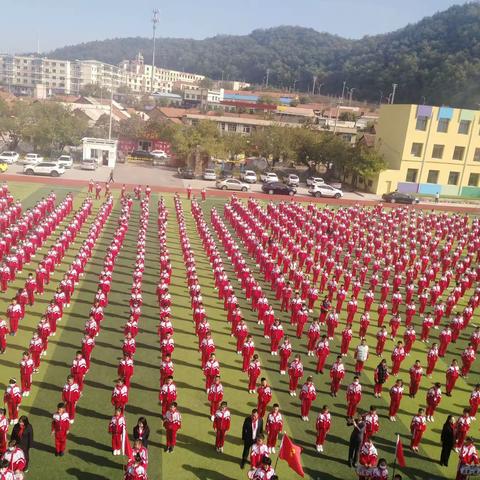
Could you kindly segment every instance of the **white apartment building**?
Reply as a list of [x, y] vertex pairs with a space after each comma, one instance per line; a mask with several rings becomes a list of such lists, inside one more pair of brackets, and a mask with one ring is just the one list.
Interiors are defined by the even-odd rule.
[[94, 60], [82, 60], [68, 61], [29, 56], [23, 56], [4, 54], [0, 54], [0, 84], [8, 87], [11, 91], [23, 94], [32, 94], [35, 90], [37, 85], [43, 85], [49, 94], [78, 94], [85, 85], [96, 84], [104, 88], [115, 91], [122, 86], [126, 86], [136, 93], [149, 93], [154, 92], [171, 93], [175, 82], [180, 81], [186, 83], [193, 84], [202, 80], [205, 76], [154, 67], [152, 86], [152, 66], [144, 64], [143, 57], [140, 53], [135, 60], [128, 60], [121, 62], [118, 66], [108, 64]]

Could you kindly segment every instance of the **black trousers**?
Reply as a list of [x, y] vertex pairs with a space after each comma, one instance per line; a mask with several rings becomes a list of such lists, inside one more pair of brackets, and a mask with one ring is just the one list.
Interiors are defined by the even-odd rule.
[[442, 445], [441, 455], [440, 460], [440, 464], [446, 466], [448, 466], [448, 463], [450, 455], [452, 450], [452, 446], [450, 445]]
[[360, 442], [350, 442], [349, 447], [348, 461], [349, 465], [352, 465], [357, 463], [361, 445]]
[[242, 463], [246, 463], [247, 462], [251, 447], [252, 446], [254, 442], [253, 441], [245, 440], [244, 441], [244, 446], [242, 454]]

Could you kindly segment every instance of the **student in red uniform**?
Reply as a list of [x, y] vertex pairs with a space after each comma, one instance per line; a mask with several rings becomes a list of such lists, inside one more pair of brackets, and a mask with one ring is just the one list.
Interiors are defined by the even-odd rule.
[[0, 354], [4, 353], [7, 347], [7, 343], [6, 338], [9, 331], [7, 324], [5, 320], [0, 318]]
[[361, 400], [362, 396], [362, 388], [359, 381], [359, 377], [355, 376], [352, 383], [347, 387], [346, 395], [347, 405], [347, 417], [352, 418], [355, 416], [357, 407]]
[[67, 435], [69, 433], [70, 423], [70, 419], [68, 414], [65, 410], [65, 404], [60, 402], [57, 406], [57, 412], [53, 414], [51, 428], [51, 433], [55, 440], [55, 456], [63, 456], [65, 452], [66, 447]]
[[9, 332], [11, 336], [15, 336], [18, 330], [19, 321], [22, 316], [22, 307], [18, 303], [16, 298], [13, 298], [10, 304], [7, 309], [6, 315], [9, 320], [10, 324]]
[[20, 363], [21, 383], [22, 396], [29, 396], [31, 388], [32, 382], [32, 377], [34, 369], [34, 362], [31, 357], [30, 352], [24, 351], [22, 359]]
[[390, 400], [389, 415], [390, 421], [396, 421], [396, 416], [398, 412], [403, 394], [404, 389], [403, 384], [403, 380], [397, 379], [395, 383], [390, 390]]
[[342, 356], [338, 355], [330, 370], [330, 374], [331, 382], [330, 392], [332, 397], [336, 397], [340, 388], [341, 383], [345, 375], [345, 367], [342, 361]]
[[82, 392], [83, 388], [84, 381], [85, 375], [87, 371], [87, 365], [85, 360], [81, 351], [77, 351], [76, 356], [72, 363], [71, 369], [70, 371], [74, 378], [75, 383], [79, 386], [80, 392]]
[[115, 409], [119, 409], [123, 412], [128, 401], [128, 388], [125, 384], [124, 378], [118, 378], [115, 383], [115, 386], [112, 392], [111, 397], [111, 402]]
[[250, 394], [254, 394], [256, 391], [256, 384], [257, 380], [261, 373], [261, 367], [259, 358], [257, 354], [253, 354], [252, 360], [249, 364], [247, 371], [249, 380], [248, 383], [248, 390]]
[[429, 422], [433, 422], [434, 418], [433, 416], [437, 407], [440, 403], [442, 396], [441, 389], [441, 385], [438, 381], [427, 391], [426, 398], [427, 407], [426, 410], [426, 420]]
[[415, 398], [418, 391], [423, 374], [423, 369], [421, 365], [419, 360], [416, 360], [414, 364], [409, 371], [410, 379], [409, 394], [410, 398]]
[[217, 452], [222, 453], [224, 446], [226, 434], [230, 428], [231, 420], [231, 414], [228, 408], [228, 402], [222, 401], [219, 407], [216, 411], [212, 416], [213, 420], [213, 427], [216, 434], [216, 438], [215, 445]]
[[172, 452], [176, 444], [176, 436], [178, 431], [181, 427], [181, 417], [180, 413], [177, 409], [177, 403], [173, 402], [170, 406], [165, 416], [163, 423], [164, 427], [166, 430], [166, 444], [165, 451]]
[[270, 386], [269, 386], [266, 378], [262, 378], [259, 386], [257, 389], [257, 394], [258, 398], [257, 405], [257, 409], [259, 417], [263, 418], [265, 414], [268, 405], [272, 398], [272, 391]]
[[[162, 408], [162, 412], [161, 416], [164, 417], [171, 403], [177, 400], [177, 389], [172, 376], [168, 376], [164, 385], [160, 388], [159, 398]], [[210, 392], [209, 395], [210, 398]]]
[[272, 410], [267, 417], [266, 425], [265, 429], [267, 433], [267, 446], [269, 450], [269, 453], [275, 453], [275, 447], [277, 442], [278, 434], [282, 431], [283, 427], [283, 418], [278, 404], [274, 403], [272, 409]]
[[74, 422], [76, 411], [76, 405], [80, 397], [80, 391], [79, 386], [75, 383], [73, 375], [69, 375], [67, 378], [67, 381], [63, 388], [62, 393], [62, 400], [65, 405], [65, 409], [69, 416], [69, 420], [72, 425]]
[[469, 400], [470, 408], [470, 414], [473, 420], [477, 419], [476, 418], [477, 411], [480, 405], [480, 384], [476, 384], [473, 391], [472, 392]]
[[9, 380], [9, 384], [6, 389], [3, 400], [4, 404], [6, 404], [8, 412], [9, 421], [11, 425], [18, 423], [18, 416], [19, 406], [22, 400], [22, 393], [20, 389], [17, 384], [16, 380], [12, 378]]
[[313, 376], [309, 376], [304, 384], [301, 389], [299, 397], [301, 401], [301, 416], [303, 421], [309, 421], [309, 414], [312, 403], [316, 399], [317, 395], [315, 386], [313, 382]]
[[422, 437], [425, 431], [427, 426], [426, 422], [427, 422], [425, 415], [425, 411], [423, 408], [419, 408], [417, 415], [413, 417], [410, 425], [410, 429], [412, 436], [410, 446], [413, 451], [418, 452], [418, 448]]
[[317, 434], [316, 439], [316, 451], [321, 454], [324, 450], [323, 447], [325, 442], [326, 436], [331, 426], [331, 415], [327, 406], [328, 405], [323, 405], [322, 409], [318, 415], [316, 422], [316, 430]]
[[289, 383], [289, 391], [291, 396], [296, 396], [296, 391], [298, 384], [299, 380], [303, 377], [303, 365], [301, 361], [301, 356], [297, 354], [294, 359], [290, 364], [288, 371], [289, 377], [290, 378]]
[[213, 382], [208, 391], [207, 397], [210, 404], [210, 413], [211, 421], [214, 421], [215, 414], [219, 409], [223, 399], [224, 393], [224, 389], [221, 383], [219, 375], [216, 375]]
[[456, 382], [460, 375], [460, 369], [457, 360], [453, 359], [451, 363], [446, 372], [446, 395], [451, 397], [451, 393], [455, 386]]
[[111, 419], [109, 424], [108, 431], [112, 437], [112, 453], [116, 456], [121, 455], [122, 447], [122, 435], [126, 426], [126, 424], [122, 409], [121, 408], [117, 408], [114, 415]]
[[455, 428], [455, 435], [456, 443], [455, 448], [459, 450], [463, 447], [465, 440], [470, 429], [470, 425], [472, 420], [470, 414], [470, 408], [463, 408], [463, 415], [459, 417], [456, 423]]

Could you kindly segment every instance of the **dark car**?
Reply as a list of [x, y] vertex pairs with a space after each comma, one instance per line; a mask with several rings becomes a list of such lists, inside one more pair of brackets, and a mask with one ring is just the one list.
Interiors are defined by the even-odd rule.
[[269, 194], [288, 195], [292, 196], [296, 193], [296, 189], [293, 187], [280, 182], [267, 182], [262, 185], [262, 191]]
[[130, 156], [135, 158], [139, 158], [147, 160], [151, 160], [151, 159], [155, 158], [155, 156], [145, 150], [134, 150], [134, 151], [130, 153]]
[[395, 191], [396, 192], [392, 192], [388, 193], [382, 195], [382, 199], [387, 203], [394, 203], [409, 204], [418, 203], [419, 201], [418, 199], [411, 195], [407, 193], [403, 193]]
[[194, 179], [195, 177], [193, 170], [189, 169], [179, 169], [179, 173], [181, 178], [186, 179]]

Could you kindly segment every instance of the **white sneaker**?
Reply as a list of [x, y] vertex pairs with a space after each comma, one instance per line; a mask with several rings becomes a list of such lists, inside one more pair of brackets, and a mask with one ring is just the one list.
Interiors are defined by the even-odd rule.
[[276, 452], [275, 447], [272, 447], [271, 449], [271, 453], [275, 454]]
[[211, 417], [211, 421], [213, 422], [215, 418], [215, 417], [213, 414]]

